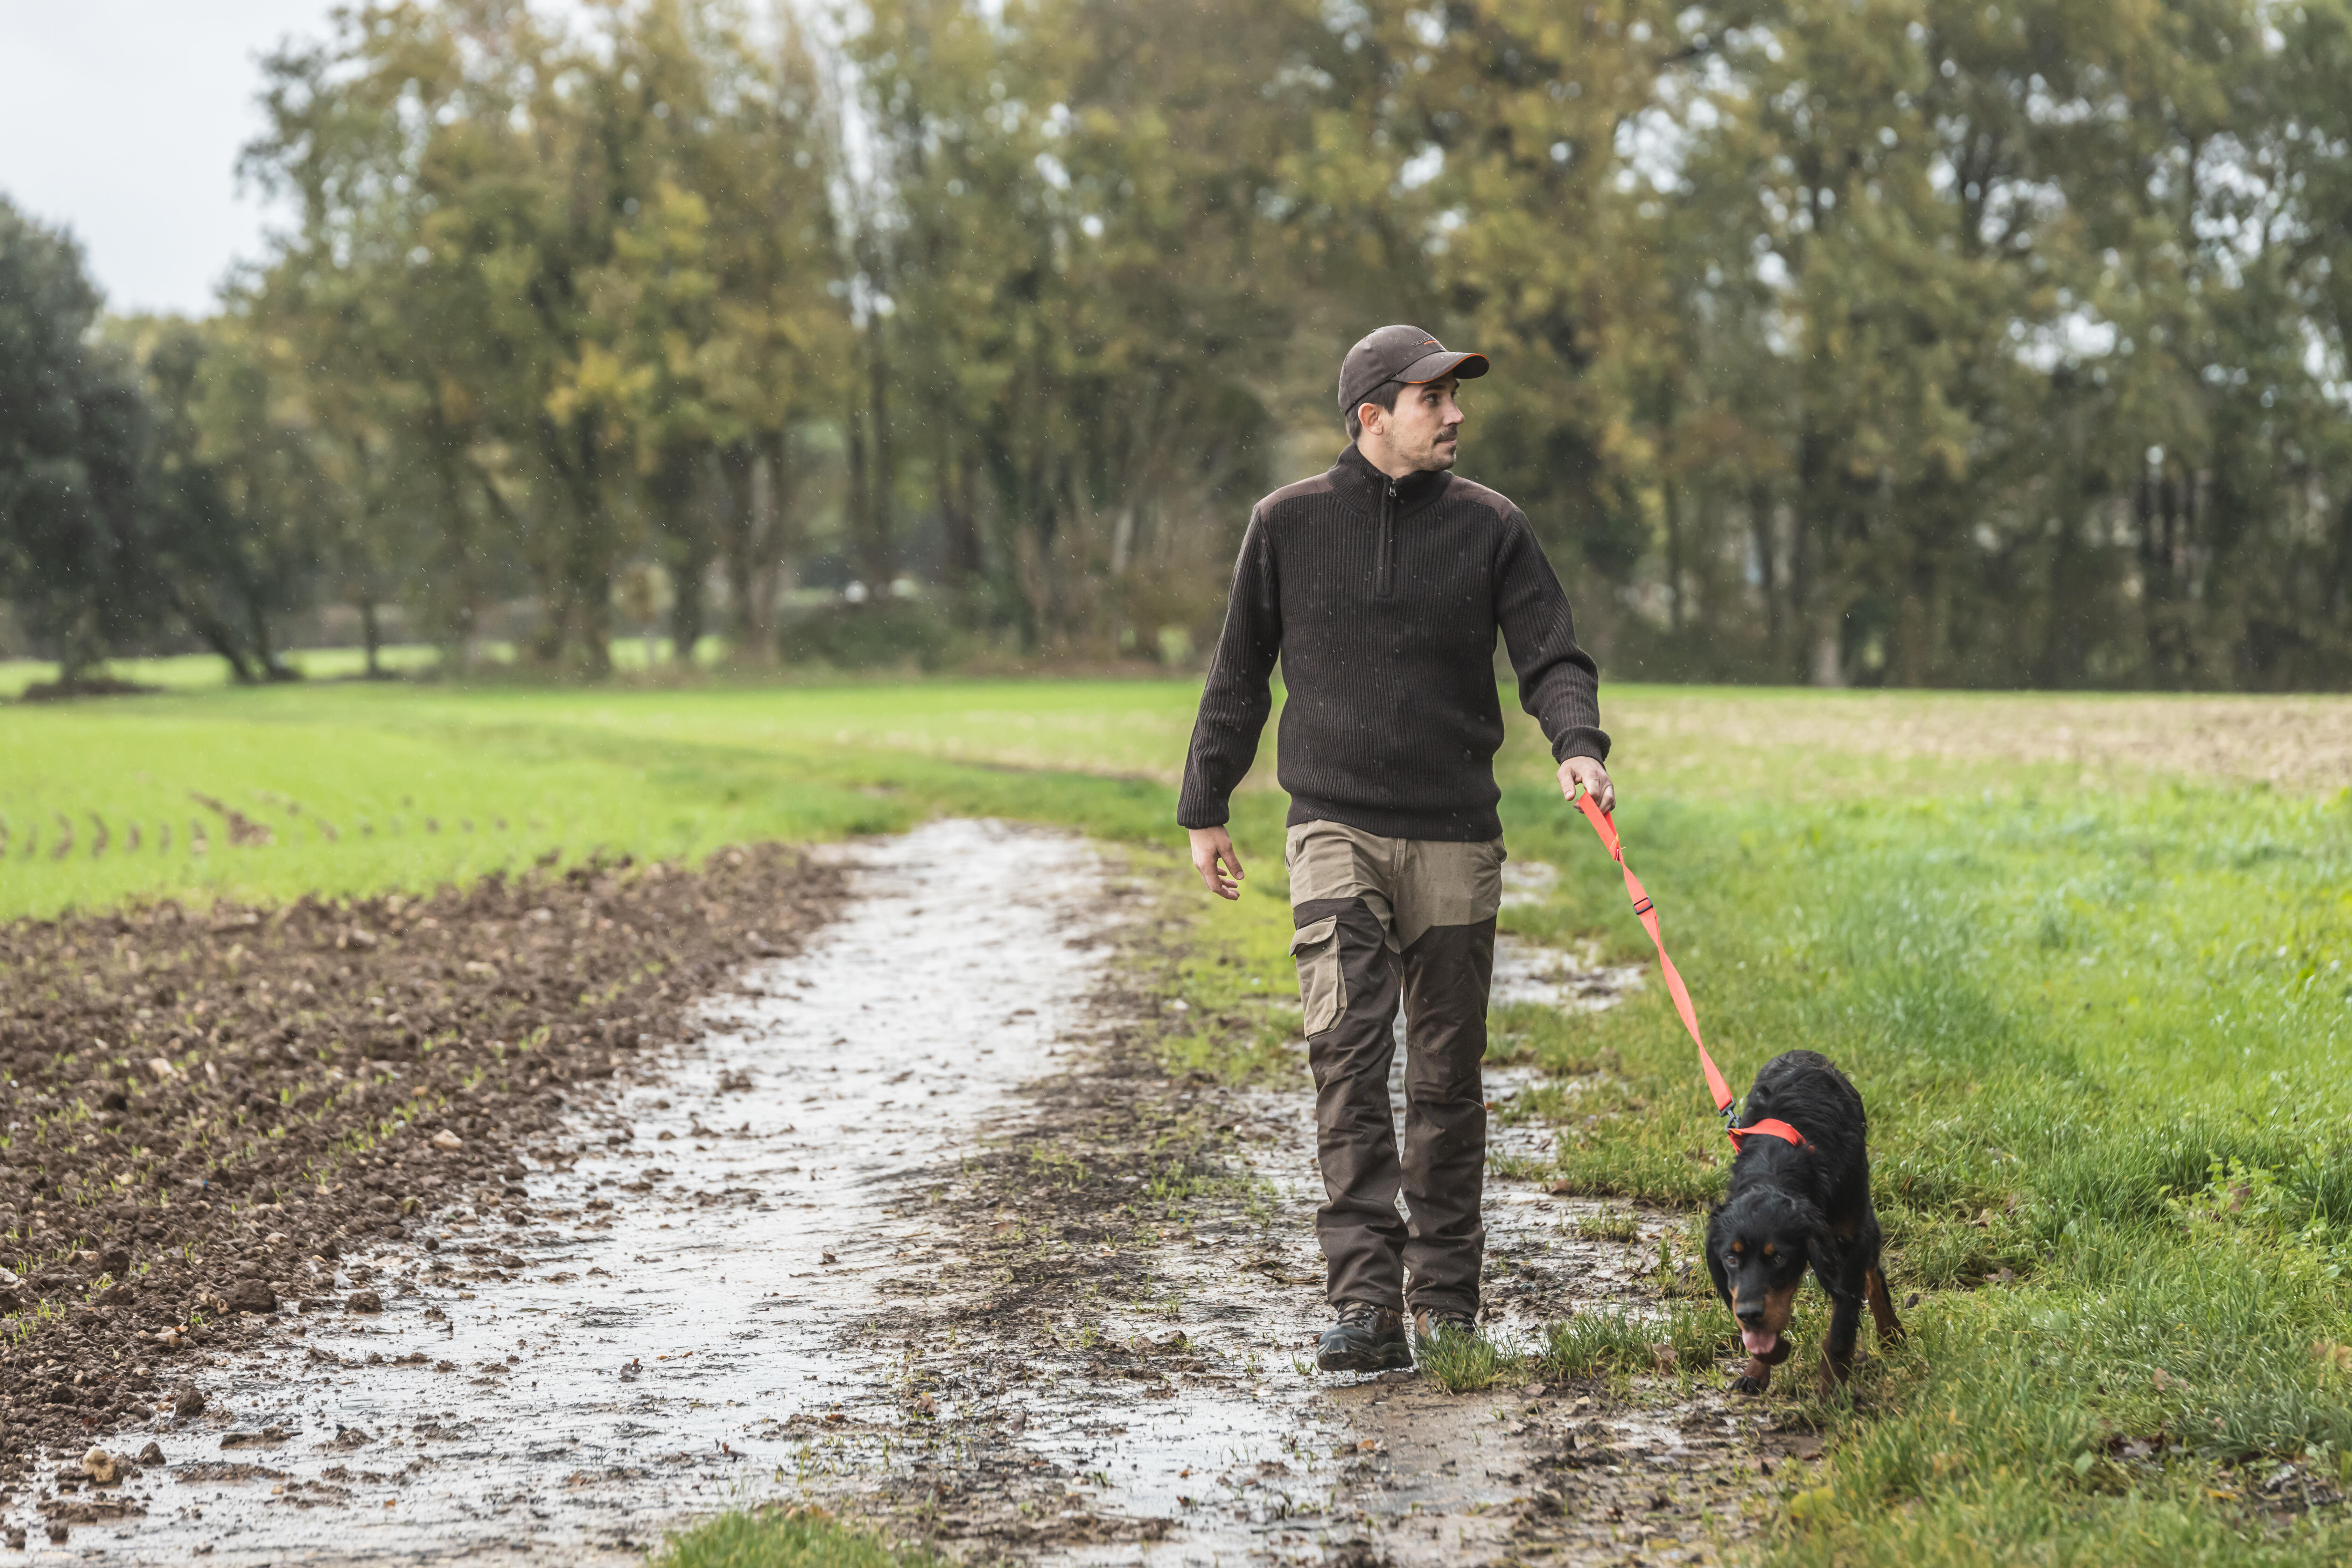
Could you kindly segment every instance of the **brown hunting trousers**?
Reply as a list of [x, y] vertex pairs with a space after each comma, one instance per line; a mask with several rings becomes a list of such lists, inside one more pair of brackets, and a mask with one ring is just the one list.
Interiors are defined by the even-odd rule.
[[[1486, 1127], [1481, 1069], [1504, 851], [1501, 840], [1470, 843], [1389, 838], [1325, 821], [1291, 827], [1286, 847], [1306, 1036], [1318, 1096], [1318, 1153], [1328, 1196], [1317, 1217], [1329, 1301], [1476, 1313], [1484, 1240], [1481, 1210]], [[1406, 1017], [1405, 1121], [1401, 1151], [1388, 1090], [1400, 999]]]

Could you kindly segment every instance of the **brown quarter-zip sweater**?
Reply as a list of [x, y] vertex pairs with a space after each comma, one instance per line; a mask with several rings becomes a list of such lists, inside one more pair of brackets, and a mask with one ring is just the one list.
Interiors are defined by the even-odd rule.
[[1568, 599], [1519, 509], [1496, 491], [1443, 472], [1391, 480], [1350, 446], [1328, 472], [1273, 492], [1255, 508], [1239, 555], [1227, 613], [1191, 742], [1177, 817], [1186, 828], [1226, 822], [1230, 794], [1250, 768], [1271, 703], [1269, 679], [1279, 656], [1288, 693], [1279, 732], [1279, 782], [1293, 798], [1288, 822], [1329, 821], [1390, 837], [1475, 842], [1500, 836], [1492, 760], [1505, 735], [1491, 658], [1499, 629], [1519, 679], [1522, 707], [1541, 722], [1556, 761], [1580, 754], [1606, 760], [1610, 739], [1599, 728], [1596, 665], [1576, 643]]

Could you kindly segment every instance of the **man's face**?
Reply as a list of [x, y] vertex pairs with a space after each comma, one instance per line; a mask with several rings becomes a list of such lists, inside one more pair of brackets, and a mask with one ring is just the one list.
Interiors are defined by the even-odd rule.
[[1449, 374], [1434, 382], [1404, 387], [1392, 412], [1368, 405], [1360, 414], [1369, 429], [1373, 427], [1376, 414], [1380, 434], [1396, 458], [1423, 472], [1451, 469], [1458, 455], [1458, 433], [1465, 416], [1455, 400], [1458, 379]]

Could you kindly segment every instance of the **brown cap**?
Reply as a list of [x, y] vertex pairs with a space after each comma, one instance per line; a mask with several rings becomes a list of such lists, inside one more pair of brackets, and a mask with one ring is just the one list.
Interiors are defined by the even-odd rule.
[[1344, 358], [1339, 382], [1339, 404], [1343, 416], [1356, 408], [1381, 386], [1390, 382], [1419, 385], [1452, 374], [1465, 380], [1484, 375], [1490, 366], [1483, 353], [1450, 352], [1433, 336], [1412, 325], [1392, 325], [1380, 329], [1359, 341]]

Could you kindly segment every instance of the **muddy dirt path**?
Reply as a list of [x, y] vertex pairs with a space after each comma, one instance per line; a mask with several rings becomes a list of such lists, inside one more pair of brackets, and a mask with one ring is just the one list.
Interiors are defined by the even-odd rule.
[[[1310, 1218], [1318, 1194], [1305, 1083], [1246, 1091], [1166, 1077], [1150, 1050], [1158, 1000], [1130, 990], [1154, 893], [1107, 853], [1063, 835], [951, 821], [845, 851], [850, 899], [798, 955], [751, 965], [690, 1047], [634, 1062], [606, 1101], [532, 1146], [519, 1200], [455, 1218], [369, 1255], [384, 1309], [211, 1360], [204, 1414], [152, 1424], [160, 1453], [116, 1494], [146, 1510], [31, 1552], [127, 1563], [634, 1562], [667, 1531], [728, 1506], [819, 1502], [968, 1559], [1117, 1563], [1706, 1560], [1756, 1511], [1759, 1457], [1791, 1445], [1702, 1377], [1448, 1394], [1402, 1373], [1364, 1380], [1318, 1377], [1307, 1357], [1326, 1317]], [[1490, 1181], [1490, 1328], [1507, 1342], [1580, 1309], [1645, 1302], [1643, 1263], [1675, 1216], [1638, 1215], [1630, 1242], [1584, 1238], [1599, 1204]], [[1511, 943], [1499, 955], [1506, 994], [1604, 1006], [1628, 978]], [[1543, 1146], [1549, 1131], [1521, 1123], [1497, 1139]], [[1490, 1100], [1516, 1090], [1517, 1071], [1490, 1073]]]

